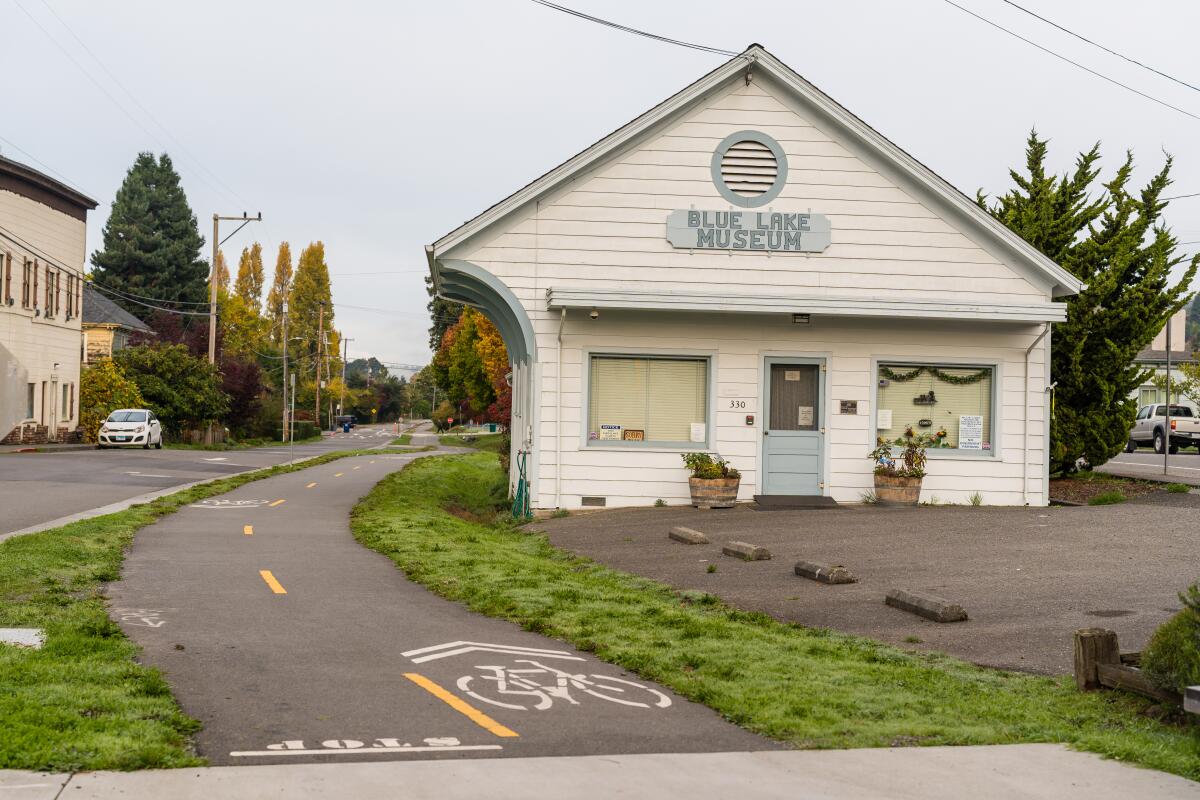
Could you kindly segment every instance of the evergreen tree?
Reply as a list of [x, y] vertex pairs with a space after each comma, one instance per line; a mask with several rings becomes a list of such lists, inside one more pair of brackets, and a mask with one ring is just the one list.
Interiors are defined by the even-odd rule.
[[264, 284], [264, 271], [262, 257], [262, 246], [256, 241], [250, 248], [244, 248], [240, 260], [234, 292], [255, 314], [262, 314], [262, 292]]
[[282, 242], [279, 247], [272, 286], [268, 294], [266, 306], [266, 315], [271, 322], [272, 340], [278, 345], [281, 341], [281, 328], [280, 321], [283, 303], [287, 300], [291, 290], [293, 268], [289, 242]]
[[1134, 364], [1134, 357], [1151, 342], [1169, 318], [1191, 299], [1188, 289], [1200, 263], [1200, 254], [1191, 258], [1179, 283], [1171, 284], [1170, 270], [1187, 259], [1173, 255], [1177, 242], [1160, 219], [1166, 204], [1160, 197], [1170, 182], [1171, 157], [1141, 191], [1134, 194], [1127, 189], [1134, 163], [1131, 152], [1097, 198], [1089, 194], [1098, 175], [1099, 144], [1077, 158], [1073, 172], [1059, 177], [1046, 173], [1047, 142], [1031, 132], [1026, 149], [1026, 174], [1010, 171], [1015, 187], [990, 206], [981, 194], [977, 201], [993, 215], [1087, 285], [1081, 293], [1067, 300], [1067, 321], [1053, 328], [1050, 377], [1057, 382], [1051, 429], [1051, 472], [1072, 473], [1080, 462], [1091, 468], [1104, 463], [1123, 449], [1136, 413], [1136, 401], [1129, 396], [1150, 374]]
[[[204, 241], [170, 158], [164, 153], [156, 160], [152, 153], [144, 152], [138, 155], [115, 196], [109, 218], [103, 230], [103, 247], [92, 254], [93, 278], [98, 284], [117, 291], [166, 303], [202, 303], [208, 300], [208, 263], [199, 257]], [[144, 316], [147, 308], [131, 301], [114, 298], [116, 302], [135, 315]]]

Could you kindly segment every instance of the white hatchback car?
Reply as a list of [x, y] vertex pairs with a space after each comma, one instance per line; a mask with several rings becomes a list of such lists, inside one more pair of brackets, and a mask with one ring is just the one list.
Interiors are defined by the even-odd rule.
[[100, 427], [98, 435], [97, 449], [104, 449], [108, 447], [141, 446], [146, 449], [152, 446], [161, 450], [162, 444], [162, 426], [153, 412], [147, 409], [120, 409], [112, 412]]

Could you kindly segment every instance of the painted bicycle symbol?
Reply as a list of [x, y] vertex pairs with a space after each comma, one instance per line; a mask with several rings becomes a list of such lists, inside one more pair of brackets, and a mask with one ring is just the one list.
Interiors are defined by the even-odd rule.
[[463, 676], [456, 681], [459, 689], [479, 701], [514, 710], [548, 710], [557, 699], [573, 705], [580, 704], [570, 693], [575, 690], [603, 700], [631, 707], [648, 708], [654, 707], [665, 708], [671, 705], [671, 700], [663, 693], [639, 683], [611, 676], [578, 674], [560, 670], [533, 660], [520, 659], [514, 663], [529, 665], [524, 668], [511, 668], [503, 666], [477, 666], [484, 674]]

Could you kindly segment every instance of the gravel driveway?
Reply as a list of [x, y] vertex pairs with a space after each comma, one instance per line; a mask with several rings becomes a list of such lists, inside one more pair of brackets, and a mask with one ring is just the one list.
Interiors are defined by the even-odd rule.
[[[686, 507], [619, 509], [539, 521], [534, 527], [545, 532], [553, 544], [621, 570], [659, 580], [679, 588], [708, 591], [741, 608], [763, 611], [783, 620], [857, 634], [903, 646], [946, 652], [978, 664], [1043, 673], [1064, 673], [1072, 670], [1072, 633], [1080, 627], [1104, 627], [1118, 631], [1122, 650], [1141, 649], [1157, 626], [1181, 607], [1176, 593], [1200, 578], [1200, 563], [1195, 534], [1200, 517], [1200, 496], [1159, 493], [1117, 506], [1069, 508], [1014, 508], [845, 506], [831, 509], [759, 511], [745, 504], [729, 510], [702, 511]], [[891, 587], [932, 592], [967, 608], [970, 620], [939, 625], [884, 605], [884, 595]], [[793, 565], [798, 559], [845, 565], [860, 579], [856, 584], [829, 586], [794, 576]], [[721, 554], [722, 542], [740, 540], [770, 548], [773, 560], [746, 563]], [[685, 545], [668, 540], [667, 533], [676, 524], [708, 533], [711, 545]]]

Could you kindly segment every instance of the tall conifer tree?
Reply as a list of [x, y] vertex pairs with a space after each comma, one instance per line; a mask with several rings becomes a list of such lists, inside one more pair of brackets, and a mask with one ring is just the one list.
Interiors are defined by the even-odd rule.
[[1190, 258], [1180, 280], [1173, 284], [1170, 271], [1187, 260], [1173, 254], [1177, 242], [1160, 218], [1166, 204], [1160, 197], [1170, 183], [1171, 157], [1140, 191], [1132, 194], [1128, 187], [1134, 163], [1131, 152], [1097, 197], [1091, 196], [1098, 173], [1099, 145], [1078, 156], [1073, 172], [1060, 176], [1046, 174], [1047, 142], [1032, 131], [1027, 142], [1025, 174], [1010, 171], [1015, 187], [990, 206], [981, 193], [977, 201], [993, 215], [1087, 285], [1079, 295], [1067, 299], [1067, 321], [1053, 328], [1050, 378], [1057, 383], [1051, 427], [1051, 472], [1071, 473], [1081, 463], [1091, 467], [1103, 464], [1125, 447], [1136, 411], [1136, 401], [1129, 396], [1149, 375], [1133, 361], [1163, 327], [1167, 319], [1192, 299], [1188, 289], [1200, 263], [1200, 254]]
[[291, 290], [293, 266], [289, 242], [282, 242], [279, 247], [274, 271], [273, 282], [268, 294], [266, 305], [266, 315], [271, 322], [272, 340], [277, 344], [281, 342], [282, 329], [280, 323], [283, 304], [287, 299]]
[[262, 257], [262, 246], [256, 241], [250, 248], [243, 249], [239, 264], [238, 273], [235, 285], [235, 294], [256, 314], [260, 314], [262, 310], [262, 293], [264, 282], [264, 271]]
[[[207, 302], [209, 264], [200, 257], [204, 241], [170, 158], [164, 153], [156, 160], [152, 153], [144, 152], [138, 155], [115, 196], [109, 218], [103, 230], [103, 247], [92, 254], [93, 278], [98, 286], [166, 304]], [[150, 313], [146, 307], [130, 300], [114, 297], [115, 301], [136, 315], [144, 317]]]

